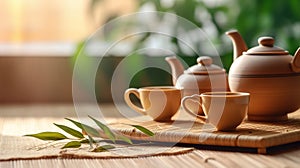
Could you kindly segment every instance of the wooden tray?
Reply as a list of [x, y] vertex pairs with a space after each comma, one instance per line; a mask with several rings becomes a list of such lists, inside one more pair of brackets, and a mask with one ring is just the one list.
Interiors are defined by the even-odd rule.
[[[217, 131], [211, 126], [200, 121], [182, 120], [175, 120], [171, 122], [164, 122], [146, 121], [140, 122], [136, 120], [122, 119], [118, 120], [110, 125], [112, 129], [120, 132], [135, 140], [141, 140], [165, 142], [195, 144], [205, 145], [224, 146], [237, 147], [256, 148], [258, 153], [263, 154], [267, 153], [267, 148], [300, 141], [300, 110], [289, 115], [289, 119], [287, 121], [267, 122], [256, 122], [244, 121], [235, 131], [229, 132], [223, 132]], [[156, 134], [152, 137], [148, 137], [139, 131], [130, 126], [124, 125], [124, 123], [131, 124], [139, 124], [149, 129]]]

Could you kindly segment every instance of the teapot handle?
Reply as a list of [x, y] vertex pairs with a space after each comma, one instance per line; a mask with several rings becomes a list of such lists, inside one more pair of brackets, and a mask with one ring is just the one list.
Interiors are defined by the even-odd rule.
[[291, 62], [291, 66], [293, 71], [296, 72], [300, 72], [300, 47], [299, 47], [296, 52]]

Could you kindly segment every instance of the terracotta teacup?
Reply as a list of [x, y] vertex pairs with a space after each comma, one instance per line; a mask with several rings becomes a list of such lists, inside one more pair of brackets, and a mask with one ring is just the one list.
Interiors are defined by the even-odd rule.
[[[181, 102], [181, 94], [182, 90], [172, 86], [154, 86], [152, 87], [145, 87], [137, 89], [135, 88], [130, 88], [125, 91], [124, 96], [125, 101], [128, 105], [130, 107], [134, 110], [142, 114], [147, 115], [153, 118], [153, 120], [158, 121], [170, 121], [172, 116], [179, 110]], [[130, 94], [133, 94], [140, 100], [142, 108], [134, 104], [130, 98]]]
[[[185, 111], [194, 116], [215, 126], [218, 131], [224, 131], [235, 130], [236, 127], [241, 124], [247, 114], [250, 94], [242, 92], [208, 92], [197, 95], [199, 94], [184, 97], [182, 101], [182, 105]], [[186, 100], [192, 100], [199, 103], [204, 112], [205, 116], [201, 116], [192, 112], [187, 105]]]

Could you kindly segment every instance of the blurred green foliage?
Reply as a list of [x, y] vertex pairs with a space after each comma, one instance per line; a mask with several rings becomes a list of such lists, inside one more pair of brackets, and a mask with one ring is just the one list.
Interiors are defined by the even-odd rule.
[[300, 42], [300, 9], [299, 11], [300, 4], [300, 0], [291, 0], [287, 1], [283, 0], [248, 0], [244, 1], [238, 1], [240, 12], [232, 26], [238, 29], [241, 33], [246, 41], [250, 44], [256, 43], [257, 37], [263, 35], [269, 35], [275, 37], [279, 46], [284, 48], [292, 53], [294, 53], [299, 46]]
[[[224, 36], [225, 32], [231, 29], [236, 29], [241, 33], [249, 47], [257, 45], [257, 40], [259, 36], [267, 35], [275, 37], [277, 45], [293, 53], [294, 53], [300, 44], [300, 0], [215, 0], [137, 0], [138, 6], [137, 11], [143, 11], [146, 5], [151, 8], [147, 10], [172, 13], [184, 18], [206, 31], [210, 40], [213, 42], [221, 56], [224, 67], [228, 70], [232, 62], [232, 47], [227, 37]], [[99, 5], [106, 0], [90, 0], [90, 9], [95, 10], [94, 6]], [[187, 55], [181, 51], [176, 39], [171, 39], [171, 42], [177, 45], [178, 49], [178, 55], [185, 56], [196, 56], [194, 55]], [[108, 21], [116, 17], [116, 14], [112, 14], [108, 19]]]
[[[300, 0], [135, 0], [138, 5], [137, 11], [156, 11], [172, 13], [184, 18], [196, 25], [208, 34], [209, 40], [213, 43], [221, 57], [224, 68], [228, 71], [233, 60], [232, 55], [233, 50], [232, 47], [231, 42], [228, 37], [226, 37], [225, 32], [232, 29], [237, 29], [243, 37], [249, 48], [257, 45], [257, 39], [261, 36], [273, 36], [276, 40], [275, 44], [290, 52], [292, 56], [300, 45]], [[133, 81], [132, 86], [138, 87], [142, 85], [137, 82], [143, 80], [147, 85], [156, 84], [170, 84], [170, 77], [165, 73], [158, 72], [157, 69], [148, 69], [139, 73]], [[192, 65], [196, 63], [196, 59], [198, 56], [194, 54], [187, 54], [181, 50], [178, 40], [170, 37], [170, 43], [172, 43], [178, 48], [176, 53], [184, 59], [188, 65]], [[91, 0], [90, 3], [91, 10], [95, 10], [94, 5], [101, 5], [101, 2], [106, 0]], [[151, 36], [148, 33], [145, 37], [141, 38], [134, 49], [141, 47], [141, 43]], [[118, 16], [115, 14], [106, 19], [108, 21]], [[145, 75], [149, 77], [149, 79], [144, 79]], [[159, 77], [155, 74], [159, 74], [160, 73]], [[142, 61], [138, 63], [143, 63]]]
[[257, 40], [260, 36], [264, 36], [266, 35], [275, 37], [277, 45], [287, 50], [293, 54], [300, 45], [300, 0], [243, 0], [186, 0], [140, 0], [140, 7], [151, 4], [154, 5], [157, 11], [168, 12], [173, 13], [188, 20], [204, 30], [214, 32], [212, 33], [208, 33], [210, 39], [217, 47], [222, 59], [224, 67], [228, 70], [232, 62], [232, 48], [224, 34], [227, 31], [231, 29], [236, 29], [241, 33], [249, 47], [257, 45]]

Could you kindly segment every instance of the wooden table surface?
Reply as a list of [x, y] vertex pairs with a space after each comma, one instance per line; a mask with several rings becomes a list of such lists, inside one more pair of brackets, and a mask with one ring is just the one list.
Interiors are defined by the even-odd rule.
[[[264, 155], [232, 149], [226, 149], [218, 147], [211, 148], [203, 146], [198, 147], [190, 153], [178, 155], [166, 156], [161, 156], [119, 159], [60, 159], [62, 158], [48, 159], [22, 160], [6, 161], [0, 161], [0, 168], [19, 167], [299, 167], [300, 163], [300, 143], [295, 143], [279, 148], [275, 153], [268, 155]], [[71, 104], [33, 105], [0, 105], [0, 141], [3, 136], [19, 136], [31, 132], [47, 131], [50, 129], [58, 129], [51, 123], [61, 121], [66, 117], [77, 117], [74, 106]], [[106, 117], [119, 117], [121, 116], [114, 106], [107, 104], [100, 104], [101, 108], [104, 109]], [[36, 122], [39, 127], [32, 128], [25, 122]], [[9, 126], [14, 122], [16, 126]], [[16, 119], [21, 122], [16, 123]], [[90, 108], [87, 104], [86, 109]]]

